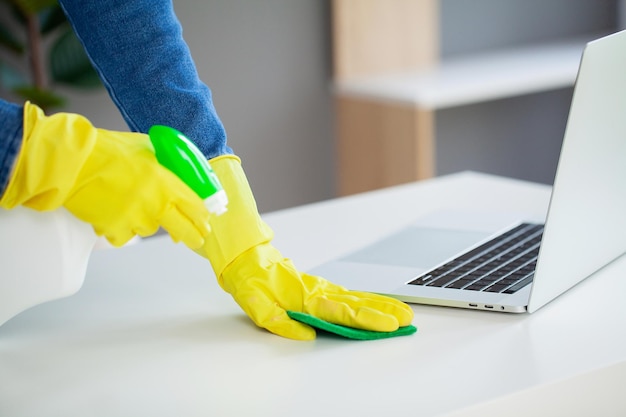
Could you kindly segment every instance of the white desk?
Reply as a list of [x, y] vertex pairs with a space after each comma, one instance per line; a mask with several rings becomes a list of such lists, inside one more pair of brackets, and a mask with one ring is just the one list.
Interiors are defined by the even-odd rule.
[[[626, 378], [626, 257], [621, 258], [533, 315], [513, 315], [415, 305], [417, 335], [370, 342], [353, 341], [322, 335], [314, 342], [298, 342], [276, 337], [253, 326], [231, 299], [217, 285], [207, 262], [163, 236], [118, 250], [101, 250], [92, 255], [85, 285], [77, 295], [31, 309], [0, 327], [0, 416], [14, 417], [161, 416], [374, 416], [386, 415], [453, 416], [518, 415], [626, 415], [626, 397], [622, 393]], [[303, 270], [381, 237], [434, 208], [458, 206], [523, 209], [541, 218], [549, 197], [549, 187], [472, 173], [465, 173], [269, 214], [264, 217], [277, 233], [276, 245]]]

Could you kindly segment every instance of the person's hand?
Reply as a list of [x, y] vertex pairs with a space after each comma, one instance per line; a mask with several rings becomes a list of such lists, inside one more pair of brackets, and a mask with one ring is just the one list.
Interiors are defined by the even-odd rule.
[[204, 246], [197, 252], [209, 260], [221, 287], [231, 295], [256, 325], [278, 335], [293, 339], [310, 340], [315, 338], [315, 330], [309, 326], [290, 319], [287, 314], [288, 310], [306, 313], [335, 324], [373, 331], [393, 331], [410, 324], [413, 318], [413, 309], [400, 301], [380, 295], [351, 291], [319, 277], [299, 272], [290, 260], [285, 258], [270, 243], [273, 233], [269, 227], [259, 216], [255, 201], [237, 156], [227, 155], [210, 160], [210, 164], [222, 183], [229, 200], [228, 211], [224, 214], [210, 218], [212, 233], [206, 238]]
[[8, 209], [21, 205], [40, 211], [52, 210], [63, 206], [80, 219], [91, 224], [97, 234], [105, 236], [112, 245], [121, 246], [136, 235], [147, 236], [154, 234], [160, 226], [168, 231], [175, 241], [182, 241], [193, 250], [201, 247], [210, 231], [209, 214], [202, 201], [185, 183], [158, 163], [148, 136], [144, 134], [118, 132], [95, 128], [87, 119], [79, 115], [64, 113], [47, 116], [36, 106], [26, 102], [24, 110], [23, 143], [7, 188], [0, 202], [0, 207]]

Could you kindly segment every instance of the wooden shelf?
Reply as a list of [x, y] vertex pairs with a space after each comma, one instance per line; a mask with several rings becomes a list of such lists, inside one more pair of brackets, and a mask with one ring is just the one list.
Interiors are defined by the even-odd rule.
[[574, 84], [583, 50], [586, 43], [591, 37], [558, 43], [546, 44], [530, 47], [524, 47], [449, 59], [442, 62], [430, 69], [418, 71], [377, 76], [354, 78], [342, 81], [336, 81], [333, 86], [335, 93], [341, 96], [413, 105], [420, 108], [434, 110], [568, 87]]

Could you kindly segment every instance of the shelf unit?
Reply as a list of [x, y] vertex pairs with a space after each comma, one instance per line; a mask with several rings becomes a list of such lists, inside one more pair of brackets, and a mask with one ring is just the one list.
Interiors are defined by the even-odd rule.
[[588, 38], [541, 45], [534, 47], [524, 47], [444, 60], [434, 67], [419, 71], [358, 78], [336, 82], [333, 87], [335, 95], [412, 105], [420, 108], [434, 110], [527, 94], [570, 86], [574, 83], [583, 50]]
[[442, 59], [438, 57], [440, 21], [438, 0], [333, 0], [334, 81], [333, 92], [335, 103], [338, 164], [338, 194], [345, 195], [431, 177], [436, 174], [436, 146], [435, 111], [442, 109], [569, 87], [574, 84], [581, 56], [586, 42], [603, 34], [593, 35], [556, 42], [521, 46]]

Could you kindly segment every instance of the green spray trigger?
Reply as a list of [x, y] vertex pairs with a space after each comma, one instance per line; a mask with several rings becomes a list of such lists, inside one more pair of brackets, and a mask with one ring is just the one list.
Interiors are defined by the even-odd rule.
[[210, 166], [205, 157], [193, 143], [179, 131], [163, 125], [153, 125], [149, 131], [149, 136], [155, 150], [155, 154], [159, 163], [174, 173], [203, 199], [208, 210], [213, 213], [219, 215], [225, 212], [228, 201], [226, 194], [217, 176]]

